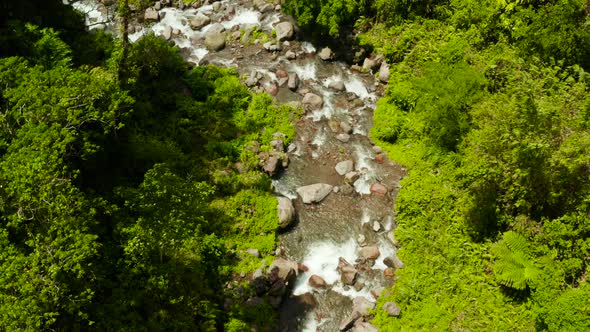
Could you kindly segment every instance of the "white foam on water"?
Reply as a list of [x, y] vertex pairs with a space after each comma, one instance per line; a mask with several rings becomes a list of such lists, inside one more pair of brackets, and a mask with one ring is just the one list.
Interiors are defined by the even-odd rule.
[[295, 190], [289, 186], [289, 184], [284, 181], [280, 179], [273, 179], [271, 183], [271, 187], [275, 192], [280, 194], [292, 200], [297, 199], [297, 194]]
[[273, 30], [276, 23], [280, 22], [280, 13], [276, 13], [264, 19], [263, 24], [263, 29], [269, 31]]
[[133, 43], [145, 35], [150, 31], [142, 27], [142, 29], [141, 30], [134, 32], [136, 33], [130, 34], [128, 35], [129, 41]]
[[[357, 256], [358, 245], [354, 239], [349, 239], [346, 243], [338, 244], [331, 241], [323, 241], [314, 243], [309, 246], [307, 253], [302, 262], [309, 270], [299, 275], [293, 290], [293, 295], [300, 295], [314, 290], [308, 283], [309, 276], [317, 275], [323, 278], [328, 285], [340, 283], [340, 275], [337, 270], [339, 259], [337, 258], [342, 257], [347, 261], [353, 265]], [[340, 293], [345, 291], [341, 286], [336, 285], [333, 289]]]
[[391, 215], [387, 216], [386, 220], [383, 224], [384, 230], [389, 232], [390, 231], [393, 229], [393, 219]]
[[72, 7], [85, 15], [85, 25], [90, 29], [104, 28], [107, 24], [95, 24], [101, 22], [107, 22], [111, 23], [109, 19], [106, 14], [99, 10], [99, 5], [98, 3], [82, 1], [72, 3]]
[[165, 14], [164, 18], [152, 26], [151, 25], [151, 30], [157, 35], [161, 35], [167, 26], [170, 26], [173, 30], [176, 29], [180, 30], [181, 34], [187, 36], [191, 36], [193, 33], [193, 31], [188, 23], [189, 19], [186, 12], [181, 11], [175, 8], [163, 8], [160, 12]]
[[380, 255], [378, 258], [375, 262], [375, 265], [371, 268], [375, 269], [384, 270], [388, 267], [383, 262], [385, 258], [390, 257], [394, 257], [396, 254], [396, 250], [392, 243], [385, 239], [380, 238], [379, 241], [378, 245], [380, 253]]
[[302, 332], [316, 332], [319, 325], [314, 312], [312, 311], [307, 314], [302, 328]]
[[291, 71], [296, 72], [300, 80], [314, 80], [314, 82], [317, 78], [317, 68], [315, 62], [307, 62], [306, 64], [302, 65], [297, 64], [293, 64], [291, 67]]
[[354, 147], [356, 158], [355, 165], [355, 169], [361, 172], [361, 176], [353, 184], [356, 191], [361, 194], [370, 194], [370, 187], [374, 182], [375, 176], [372, 151], [365, 147], [359, 144], [355, 144]]
[[347, 80], [344, 83], [346, 90], [346, 91], [355, 93], [358, 96], [362, 99], [366, 99], [371, 97], [372, 95], [369, 93], [362, 80], [361, 80], [355, 75], [349, 75]]
[[326, 131], [324, 127], [321, 127], [321, 129], [317, 131], [317, 132], [313, 140], [312, 139], [312, 144], [316, 145], [319, 147], [321, 147], [327, 140], [328, 136]]
[[334, 83], [335, 82], [339, 82], [343, 80], [341, 76], [337, 74], [335, 74], [323, 80], [323, 83], [324, 87], [328, 88], [330, 84]]
[[262, 68], [257, 68], [256, 71], [261, 73], [267, 76], [270, 80], [272, 83], [272, 81], [277, 82], [278, 80], [278, 78], [275, 73], [266, 69]]
[[311, 118], [314, 122], [318, 122], [324, 118], [331, 119], [335, 112], [335, 108], [333, 102], [333, 93], [326, 91], [322, 94], [323, 96], [323, 105], [321, 109], [314, 111], [307, 116], [307, 118]]
[[237, 25], [253, 25], [260, 26], [261, 24], [260, 19], [261, 13], [250, 9], [245, 9], [239, 10], [237, 12], [231, 20], [222, 23], [223, 26], [228, 30]]
[[374, 303], [376, 301], [373, 297], [370, 292], [369, 287], [365, 287], [359, 291], [358, 291], [353, 287], [349, 287], [346, 291], [341, 284], [336, 286], [332, 288], [332, 290], [340, 294], [348, 297], [352, 299], [353, 299], [357, 297], [363, 297], [365, 298], [369, 301]]
[[307, 42], [302, 42], [301, 45], [302, 50], [307, 53], [315, 53], [316, 51], [316, 49], [311, 43]]

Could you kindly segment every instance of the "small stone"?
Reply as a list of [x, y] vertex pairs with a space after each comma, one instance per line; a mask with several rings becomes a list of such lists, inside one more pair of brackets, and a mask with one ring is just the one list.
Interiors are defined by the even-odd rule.
[[372, 149], [374, 152], [378, 154], [383, 152], [382, 148], [379, 146], [373, 146]]
[[371, 290], [370, 292], [373, 297], [373, 298], [378, 299], [381, 295], [384, 290], [384, 288], [382, 287], [378, 287], [376, 288]]
[[199, 13], [195, 17], [191, 18], [189, 22], [192, 29], [199, 30], [205, 26], [209, 24], [210, 24], [211, 20], [209, 17]]
[[336, 137], [336, 139], [344, 143], [346, 143], [350, 140], [350, 136], [349, 134], [341, 133], [343, 134], [338, 134]]
[[331, 82], [328, 86], [328, 88], [332, 89], [336, 91], [340, 92], [345, 90], [345, 86], [343, 82], [341, 81], [333, 81], [335, 82]]
[[320, 109], [323, 105], [323, 99], [319, 96], [313, 93], [306, 93], [302, 101], [302, 103], [306, 109], [307, 110], [313, 110]]
[[247, 275], [246, 274], [243, 270], [240, 274], [240, 277], [243, 278]]
[[341, 189], [337, 186], [336, 185], [333, 189], [334, 194], [335, 193], [338, 193], [340, 190]]
[[354, 285], [354, 289], [358, 292], [362, 290], [365, 286], [365, 284], [361, 282], [357, 281]]
[[350, 332], [378, 332], [378, 328], [376, 327], [372, 324], [368, 322], [360, 320], [357, 320], [354, 325]]
[[289, 39], [293, 38], [294, 34], [294, 28], [292, 23], [290, 22], [281, 22], [275, 25], [276, 36], [278, 41], [288, 40]]
[[212, 9], [217, 12], [218, 11], [221, 9], [221, 2], [214, 2], [212, 5]]
[[395, 255], [393, 256], [389, 256], [385, 258], [383, 262], [386, 266], [396, 269], [396, 270], [402, 268], [404, 265], [402, 261]]
[[158, 11], [155, 9], [151, 7], [145, 10], [144, 16], [144, 20], [147, 21], [159, 21], [160, 17]]
[[158, 11], [161, 10], [162, 6], [162, 3], [160, 1], [156, 1], [154, 4], [154, 9]]
[[278, 79], [279, 78], [284, 78], [289, 76], [289, 75], [285, 70], [279, 69], [275, 72], [275, 73]]
[[362, 71], [362, 67], [358, 66], [360, 65], [353, 64], [351, 67], [352, 72], [353, 71], [360, 72]]
[[260, 258], [260, 253], [258, 249], [249, 248], [248, 250], [247, 248], [247, 253], [255, 257]]
[[375, 162], [379, 164], [383, 164], [385, 159], [385, 156], [381, 153], [380, 153], [376, 155], [374, 161], [375, 159]]
[[374, 221], [373, 223], [373, 227], [372, 227], [375, 232], [379, 232], [380, 231], [382, 226], [381, 225], [378, 221]]
[[357, 239], [357, 243], [358, 241], [359, 245], [363, 246], [365, 244], [366, 238], [363, 234], [359, 234], [358, 238]]
[[365, 58], [362, 68], [366, 71], [371, 71], [377, 66], [377, 62], [374, 60], [369, 58]]
[[379, 80], [384, 83], [388, 83], [390, 74], [390, 70], [389, 67], [385, 61], [383, 61], [380, 68], [379, 73]]
[[298, 77], [297, 73], [292, 73], [288, 74], [288, 81], [287, 85], [289, 89], [293, 91], [297, 90], [298, 87], [300, 83], [299, 77]]
[[279, 227], [284, 229], [290, 225], [294, 219], [295, 215], [295, 210], [291, 200], [286, 197], [279, 196], [277, 199], [278, 201], [277, 210], [279, 221]]
[[395, 276], [395, 270], [392, 268], [389, 267], [384, 270], [384, 277], [387, 278], [391, 279], [392, 278]]
[[297, 57], [295, 52], [288, 50], [285, 54], [286, 58], [290, 60], [295, 60], [296, 58]]
[[354, 183], [360, 176], [359, 172], [353, 171], [348, 173], [345, 176], [345, 181], [348, 183]]
[[165, 40], [169, 40], [171, 38], [172, 34], [172, 28], [170, 26], [166, 26], [163, 31], [162, 34]]
[[396, 303], [392, 302], [387, 302], [383, 305], [383, 309], [387, 312], [389, 316], [396, 317], [400, 315], [401, 311], [401, 310], [397, 305]]
[[332, 191], [333, 187], [332, 185], [321, 183], [300, 187], [296, 190], [299, 195], [302, 199], [303, 203], [307, 204], [314, 203], [318, 203], [321, 201]]
[[364, 297], [360, 296], [359, 296], [353, 299], [353, 313], [357, 312], [362, 316], [368, 316], [370, 315], [370, 311], [374, 309], [375, 307], [375, 303], [371, 302]]

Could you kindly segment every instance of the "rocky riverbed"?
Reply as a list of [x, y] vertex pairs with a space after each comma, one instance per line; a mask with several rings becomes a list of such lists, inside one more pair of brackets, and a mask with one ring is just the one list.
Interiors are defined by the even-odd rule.
[[[376, 101], [383, 91], [389, 75], [389, 68], [380, 56], [372, 55], [351, 66], [337, 61], [337, 56], [328, 48], [317, 49], [301, 37], [292, 19], [281, 13], [280, 2], [226, 0], [222, 1], [198, 1], [190, 5], [163, 0], [137, 15], [139, 19], [131, 24], [130, 40], [134, 41], [149, 32], [176, 43], [186, 60], [196, 65], [211, 64], [236, 68], [246, 85], [256, 92], [267, 92], [279, 102], [303, 108], [304, 114], [296, 124], [297, 133], [291, 145], [285, 151], [277, 132], [277, 148], [274, 154], [261, 155], [261, 165], [273, 178], [273, 187], [278, 197], [281, 223], [280, 242], [275, 263], [266, 270], [261, 269], [249, 277], [260, 290], [260, 298], [249, 299], [255, 304], [269, 298], [280, 311], [280, 331], [377, 331], [370, 323], [370, 312], [383, 290], [391, 287], [395, 280], [395, 271], [404, 265], [396, 256], [394, 202], [404, 169], [387, 159], [378, 146], [374, 146], [368, 137]], [[89, 28], [116, 31], [110, 1], [88, 1], [75, 2], [75, 8], [86, 13]], [[386, 310], [392, 315], [399, 314], [399, 308], [388, 302]]]

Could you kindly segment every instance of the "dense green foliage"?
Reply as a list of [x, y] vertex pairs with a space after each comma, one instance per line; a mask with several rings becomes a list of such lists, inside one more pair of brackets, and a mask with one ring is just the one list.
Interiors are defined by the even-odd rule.
[[[23, 3], [31, 12], [21, 12], [11, 7], [11, 21], [3, 21], [0, 64], [0, 171], [0, 331], [79, 330], [118, 331], [216, 331], [224, 328], [238, 332], [273, 322], [270, 306], [245, 310], [241, 305], [249, 292], [224, 294], [225, 284], [243, 272], [249, 272], [261, 265], [261, 259], [243, 253], [249, 248], [258, 249], [269, 264], [272, 260], [277, 226], [276, 199], [270, 194], [270, 178], [260, 171], [257, 158], [248, 146], [255, 140], [267, 151], [274, 133], [283, 133], [287, 143], [295, 133], [290, 121], [297, 116], [293, 108], [275, 106], [268, 95], [253, 95], [239, 83], [236, 72], [212, 67], [189, 68], [174, 47], [151, 35], [130, 46], [126, 61], [121, 62], [120, 46], [105, 34], [84, 32], [80, 15], [60, 2], [49, 1], [45, 5], [54, 12], [35, 12], [31, 2]], [[126, 82], [117, 80], [121, 63], [126, 65]], [[43, 15], [66, 18], [59, 24]], [[224, 308], [225, 299], [231, 298], [235, 306]]]
[[[360, 35], [359, 42], [384, 54], [392, 68], [386, 96], [379, 101], [372, 136], [393, 158], [409, 167], [409, 175], [403, 182], [396, 208], [398, 224], [396, 235], [402, 246], [399, 255], [406, 266], [397, 272], [398, 280], [390, 295], [381, 301], [394, 300], [402, 307], [402, 316], [392, 319], [379, 310], [375, 322], [383, 331], [412, 330], [523, 330], [581, 331], [588, 328], [587, 309], [582, 299], [587, 289], [586, 277], [588, 268], [590, 173], [588, 118], [590, 107], [589, 57], [588, 8], [584, 1], [524, 2], [483, 2], [457, 1], [434, 3], [421, 2], [425, 7], [418, 8], [411, 2], [378, 1], [371, 19], [357, 17], [364, 22], [370, 21], [370, 28]], [[392, 8], [407, 6], [402, 10], [384, 11], [378, 7], [386, 3]]]

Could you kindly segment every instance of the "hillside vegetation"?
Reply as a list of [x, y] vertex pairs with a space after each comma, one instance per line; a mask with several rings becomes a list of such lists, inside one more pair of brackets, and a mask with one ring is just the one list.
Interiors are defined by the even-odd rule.
[[590, 96], [589, 92], [590, 46], [590, 8], [585, 0], [535, 1], [411, 1], [381, 0], [373, 2], [338, 0], [309, 2], [288, 0], [285, 7], [299, 19], [304, 28], [319, 30], [323, 36], [337, 36], [352, 31], [360, 45], [384, 55], [391, 67], [390, 81], [385, 95], [378, 103], [371, 137], [388, 152], [390, 158], [407, 166], [410, 170], [396, 203], [397, 228], [395, 234], [401, 245], [399, 254], [406, 266], [397, 273], [397, 283], [381, 303], [394, 299], [402, 309], [402, 316], [393, 319], [378, 309], [375, 321], [382, 331], [451, 330], [455, 331], [514, 330], [584, 331], [590, 329], [590, 287], [586, 281], [590, 252]]

